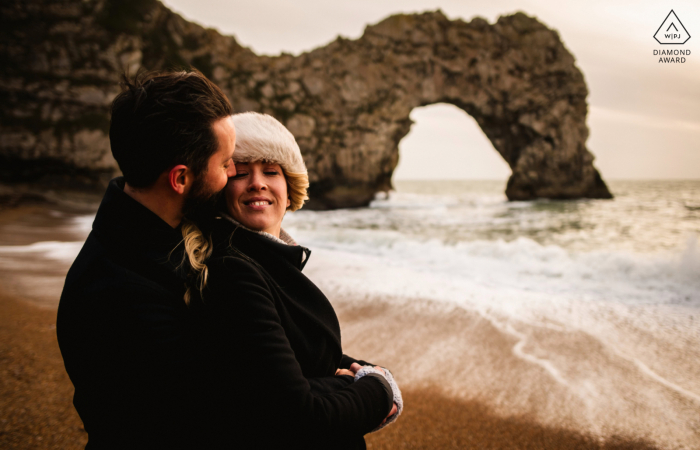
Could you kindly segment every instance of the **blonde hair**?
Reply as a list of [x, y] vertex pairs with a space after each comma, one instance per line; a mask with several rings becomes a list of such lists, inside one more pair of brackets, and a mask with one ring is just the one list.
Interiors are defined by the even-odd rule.
[[309, 199], [307, 192], [309, 186], [308, 175], [304, 173], [284, 172], [288, 188], [288, 195], [291, 201], [290, 206], [286, 209], [289, 211], [295, 211], [301, 208], [305, 201]]
[[186, 287], [186, 291], [184, 295], [184, 301], [188, 306], [191, 301], [193, 288], [197, 289], [201, 298], [208, 279], [208, 268], [205, 262], [211, 255], [213, 249], [213, 245], [210, 237], [204, 235], [198, 226], [185, 218], [182, 225], [181, 230], [183, 238], [184, 252], [181, 265], [184, 265], [185, 261], [189, 261], [190, 270], [187, 275]]

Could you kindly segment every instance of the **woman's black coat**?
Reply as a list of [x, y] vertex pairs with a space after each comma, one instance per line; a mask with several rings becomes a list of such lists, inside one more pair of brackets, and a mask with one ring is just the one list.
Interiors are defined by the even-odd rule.
[[[334, 376], [336, 369], [349, 367], [354, 360], [342, 354], [338, 319], [328, 299], [301, 271], [308, 249], [282, 244], [238, 226], [224, 218], [214, 221], [212, 236], [215, 244], [214, 252], [208, 263], [208, 282], [203, 294], [202, 334], [208, 342], [205, 367], [211, 370], [212, 386], [225, 386], [224, 392], [211, 392], [211, 398], [218, 399], [213, 428], [231, 426], [230, 441], [215, 444], [244, 448], [318, 448], [351, 449], [365, 448], [363, 435], [376, 428], [387, 415], [393, 404], [391, 388], [381, 376], [367, 376], [355, 382], [351, 376]], [[216, 380], [222, 376], [231, 378], [227, 380]]]

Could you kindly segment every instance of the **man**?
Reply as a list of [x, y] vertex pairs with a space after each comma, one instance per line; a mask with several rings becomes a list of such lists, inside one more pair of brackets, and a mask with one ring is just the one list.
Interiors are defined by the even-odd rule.
[[75, 387], [74, 404], [83, 421], [89, 438], [87, 449], [123, 448], [196, 448], [201, 429], [196, 421], [204, 416], [197, 402], [199, 389], [206, 378], [197, 362], [196, 316], [183, 301], [187, 270], [183, 266], [182, 235], [179, 228], [184, 216], [216, 197], [236, 170], [231, 160], [235, 144], [235, 130], [231, 119], [232, 107], [223, 92], [198, 71], [144, 75], [132, 81], [124, 80], [121, 91], [112, 104], [110, 134], [111, 149], [124, 177], [111, 180], [96, 216], [92, 230], [68, 274], [60, 302], [57, 323], [58, 340], [67, 371]]

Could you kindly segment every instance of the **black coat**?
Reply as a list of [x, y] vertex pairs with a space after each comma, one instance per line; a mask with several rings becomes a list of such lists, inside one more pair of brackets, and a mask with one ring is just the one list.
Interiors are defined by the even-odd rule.
[[[330, 329], [318, 333], [324, 343], [304, 349], [295, 341], [305, 367], [302, 380], [291, 366], [297, 364], [284, 359], [280, 367], [284, 374], [292, 374], [290, 396], [277, 397], [279, 380], [269, 373], [261, 373], [258, 362], [268, 354], [254, 354], [262, 341], [247, 333], [248, 322], [235, 331], [226, 326], [244, 320], [237, 312], [258, 313], [251, 301], [235, 303], [213, 300], [205, 306], [194, 301], [189, 309], [184, 302], [184, 271], [176, 268], [182, 259], [181, 233], [123, 192], [123, 179], [111, 180], [93, 224], [93, 228], [67, 276], [58, 311], [57, 334], [66, 369], [75, 387], [74, 404], [89, 435], [88, 449], [264, 448], [286, 440], [322, 442], [324, 437], [342, 439], [327, 447], [362, 448], [362, 434], [375, 427], [388, 412], [383, 383], [370, 379], [353, 384], [351, 377], [330, 377], [333, 365], [347, 368], [353, 360], [340, 354], [337, 320], [331, 310], [322, 314], [331, 320]], [[260, 276], [258, 267], [237, 258], [219, 258], [223, 265], [211, 264], [213, 286], [219, 285], [224, 266], [243, 264], [246, 269], [228, 281], [246, 284], [250, 272], [254, 287]], [[314, 363], [314, 347], [325, 348], [323, 362]], [[297, 311], [289, 315], [305, 330]], [[250, 339], [250, 347], [243, 341], [229, 342], [239, 337]], [[290, 407], [290, 399], [303, 401]], [[263, 403], [270, 412], [259, 411]], [[223, 278], [228, 279], [231, 272], [225, 271]], [[306, 430], [315, 434], [304, 437]], [[279, 355], [274, 348], [270, 355]]]
[[[213, 226], [214, 252], [208, 263], [209, 275], [207, 287], [204, 292], [204, 323], [212, 344], [207, 358], [216, 362], [217, 369], [212, 372], [213, 385], [227, 387], [211, 398], [220, 398], [217, 428], [228, 424], [240, 430], [231, 442], [246, 448], [319, 448], [350, 449], [365, 448], [363, 435], [378, 426], [393, 405], [391, 388], [381, 376], [368, 376], [355, 382], [351, 376], [333, 376], [338, 367], [347, 368], [354, 360], [342, 354], [338, 319], [328, 299], [301, 271], [306, 248], [286, 245], [235, 225], [226, 219], [218, 219]], [[224, 375], [229, 383], [217, 377]]]
[[68, 273], [59, 306], [57, 324], [58, 340], [67, 371], [75, 387], [74, 404], [83, 422], [89, 438], [88, 449], [120, 448], [191, 448], [199, 439], [201, 426], [193, 421], [192, 412], [199, 403], [200, 371], [194, 327], [193, 315], [183, 301], [184, 279], [175, 268], [182, 258], [182, 252], [170, 253], [182, 239], [180, 229], [174, 229], [149, 210], [123, 192], [123, 179], [114, 179], [109, 185], [85, 244]]

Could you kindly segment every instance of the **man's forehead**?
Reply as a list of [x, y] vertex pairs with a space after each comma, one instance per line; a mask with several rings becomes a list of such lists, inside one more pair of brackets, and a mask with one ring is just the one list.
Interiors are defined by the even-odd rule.
[[265, 159], [259, 159], [261, 160], [251, 161], [253, 162], [245, 161], [238, 161], [237, 160], [236, 165], [248, 165], [252, 163], [258, 163], [264, 165], [274, 165], [279, 164], [276, 162], [271, 160]]
[[[213, 123], [214, 132], [218, 135], [219, 143], [220, 141], [220, 152], [226, 152], [223, 156], [225, 161], [232, 158], [235, 148], [235, 129], [232, 117], [228, 116], [229, 117], [222, 118]], [[221, 145], [224, 142], [231, 145]]]

